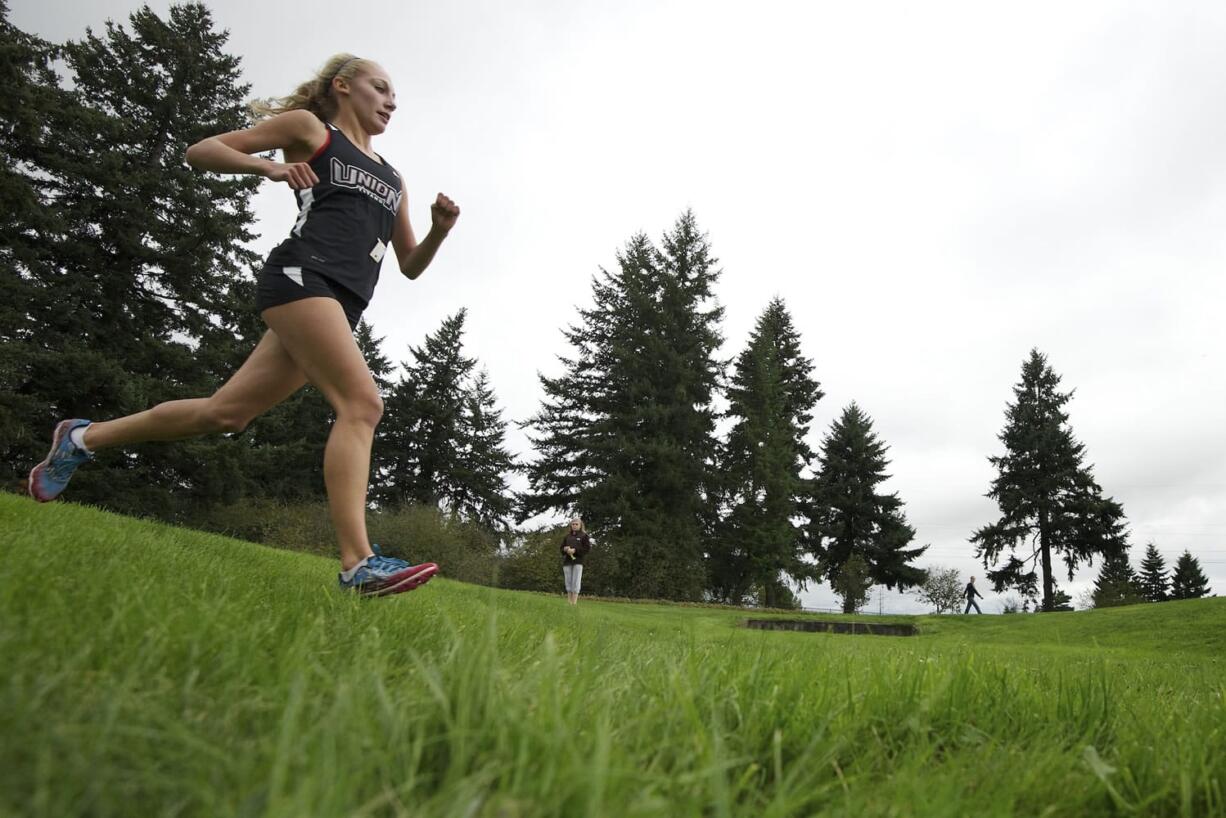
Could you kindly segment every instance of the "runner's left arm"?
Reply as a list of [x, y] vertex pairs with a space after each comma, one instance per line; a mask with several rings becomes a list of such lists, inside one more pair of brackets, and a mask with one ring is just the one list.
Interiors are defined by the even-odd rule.
[[431, 208], [432, 228], [420, 242], [416, 240], [408, 216], [408, 194], [403, 192], [393, 232], [392, 240], [401, 273], [411, 280], [420, 276], [432, 261], [438, 249], [460, 216], [460, 208], [449, 198], [440, 192]]

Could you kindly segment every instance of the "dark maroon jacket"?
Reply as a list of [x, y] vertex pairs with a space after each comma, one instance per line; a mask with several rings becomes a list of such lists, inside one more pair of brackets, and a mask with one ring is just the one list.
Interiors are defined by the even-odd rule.
[[[568, 531], [561, 543], [559, 549], [562, 555], [562, 565], [575, 564], [583, 565], [585, 556], [591, 551], [591, 541], [586, 532], [581, 531], [576, 533]], [[568, 545], [576, 550], [573, 558], [566, 554], [564, 550]]]

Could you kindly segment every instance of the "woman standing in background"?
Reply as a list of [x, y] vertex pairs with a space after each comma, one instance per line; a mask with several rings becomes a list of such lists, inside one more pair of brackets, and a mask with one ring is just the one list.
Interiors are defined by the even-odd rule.
[[576, 605], [581, 585], [584, 559], [591, 549], [591, 542], [580, 517], [576, 516], [570, 522], [570, 529], [562, 541], [560, 548], [562, 558], [565, 587], [569, 604]]

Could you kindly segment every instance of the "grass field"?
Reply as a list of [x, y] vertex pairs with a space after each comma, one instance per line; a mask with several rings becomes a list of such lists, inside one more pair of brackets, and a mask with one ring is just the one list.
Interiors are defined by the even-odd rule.
[[1226, 598], [1070, 614], [908, 618], [922, 633], [909, 638], [752, 631], [740, 627], [743, 611], [585, 601], [572, 610], [562, 598], [494, 590], [440, 580], [415, 593], [367, 601], [337, 592], [333, 562], [62, 504], [44, 506], [0, 493], [0, 814], [7, 816], [679, 816], [951, 816], [1226, 815]]

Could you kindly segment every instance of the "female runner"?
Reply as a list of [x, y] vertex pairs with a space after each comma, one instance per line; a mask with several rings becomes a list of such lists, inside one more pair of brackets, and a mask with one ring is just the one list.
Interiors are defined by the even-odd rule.
[[[189, 147], [186, 158], [194, 168], [219, 173], [250, 173], [289, 185], [300, 207], [289, 237], [272, 251], [258, 279], [257, 307], [268, 329], [241, 368], [211, 397], [166, 402], [136, 414], [106, 421], [64, 420], [55, 427], [50, 454], [29, 474], [30, 493], [40, 501], [52, 501], [63, 491], [76, 468], [100, 449], [143, 442], [183, 439], [216, 432], [236, 432], [309, 382], [319, 389], [337, 414], [323, 456], [325, 484], [341, 557], [340, 586], [367, 595], [387, 595], [416, 588], [438, 571], [434, 563], [415, 565], [374, 553], [364, 523], [373, 434], [382, 414], [382, 400], [352, 333], [374, 290], [384, 253], [392, 246], [402, 274], [415, 280], [426, 268], [459, 217], [459, 208], [440, 192], [431, 208], [432, 227], [419, 243], [411, 227], [403, 184], [395, 170], [372, 149], [372, 137], [384, 132], [396, 108], [396, 93], [386, 70], [371, 61], [343, 53], [331, 58], [320, 73], [277, 104], [257, 107], [263, 118], [253, 127], [207, 138]], [[257, 156], [274, 149], [282, 151], [283, 163]]]

